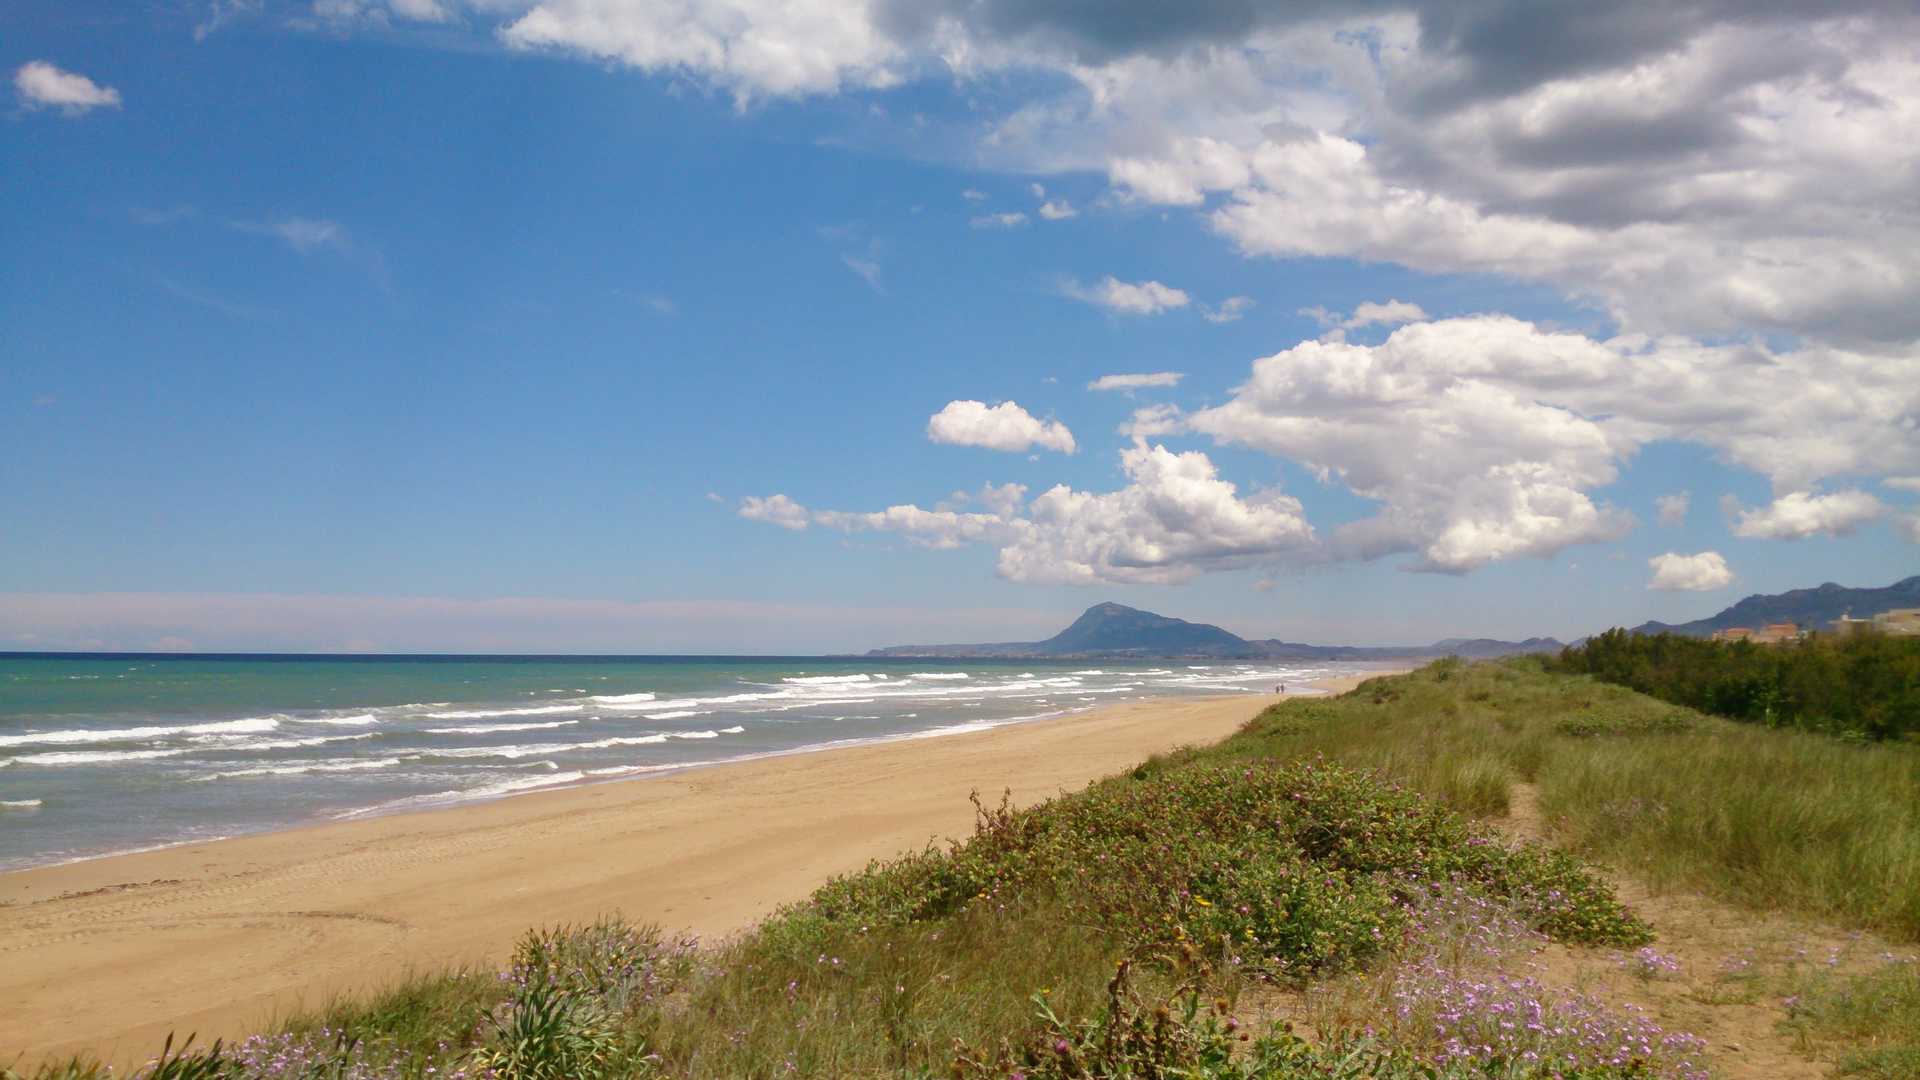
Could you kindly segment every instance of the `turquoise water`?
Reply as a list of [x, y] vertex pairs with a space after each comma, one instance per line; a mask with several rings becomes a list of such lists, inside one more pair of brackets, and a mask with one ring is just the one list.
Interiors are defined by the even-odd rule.
[[677, 657], [568, 658], [0, 656], [0, 868], [13, 868], [322, 821], [443, 806], [572, 784], [654, 775], [700, 765], [886, 739], [931, 737], [1038, 719], [1151, 696], [1270, 692], [1273, 686], [1357, 670], [1358, 665], [936, 663], [923, 660]]

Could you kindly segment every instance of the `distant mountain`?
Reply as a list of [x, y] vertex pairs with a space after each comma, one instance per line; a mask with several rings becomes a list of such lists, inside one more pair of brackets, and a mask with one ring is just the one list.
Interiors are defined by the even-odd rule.
[[1759, 627], [1767, 623], [1792, 622], [1803, 628], [1826, 629], [1831, 622], [1848, 613], [1857, 618], [1867, 618], [1893, 608], [1920, 607], [1920, 575], [1915, 575], [1883, 588], [1848, 588], [1829, 582], [1814, 588], [1794, 590], [1775, 595], [1752, 595], [1710, 617], [1676, 625], [1652, 621], [1633, 628], [1633, 632], [1650, 634], [1668, 632], [1692, 636], [1707, 636], [1717, 631], [1735, 627]]
[[1192, 658], [1355, 660], [1417, 658], [1452, 654], [1476, 658], [1559, 649], [1562, 643], [1549, 638], [1534, 638], [1518, 643], [1479, 639], [1451, 639], [1426, 647], [1376, 647], [1324, 646], [1269, 640], [1247, 640], [1214, 625], [1186, 621], [1109, 602], [1094, 605], [1057, 635], [1040, 642], [893, 646], [871, 651], [868, 656], [886, 657], [971, 658], [1179, 659]]

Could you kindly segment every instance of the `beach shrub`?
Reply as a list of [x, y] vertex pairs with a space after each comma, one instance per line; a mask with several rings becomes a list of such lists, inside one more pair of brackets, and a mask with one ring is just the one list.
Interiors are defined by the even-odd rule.
[[974, 905], [1000, 905], [1037, 894], [1055, 898], [1076, 916], [1119, 936], [1133, 955], [1176, 963], [1203, 954], [1290, 978], [1362, 964], [1394, 940], [1402, 924], [1407, 882], [1459, 877], [1518, 903], [1546, 933], [1576, 942], [1634, 945], [1647, 941], [1647, 929], [1614, 900], [1609, 890], [1569, 856], [1506, 843], [1475, 831], [1450, 812], [1361, 772], [1320, 761], [1180, 766], [1142, 780], [1122, 779], [1026, 810], [981, 807], [975, 836], [946, 852], [932, 849], [831, 882], [816, 893], [808, 909], [815, 917], [844, 925], [895, 925], [943, 918]]
[[1549, 670], [1567, 674], [1586, 674], [1665, 700], [1733, 719], [1877, 740], [1920, 735], [1920, 638], [1891, 636], [1869, 632], [1840, 635], [1817, 634], [1800, 641], [1761, 646], [1745, 641], [1723, 642], [1669, 633], [1646, 635], [1613, 628], [1545, 661]]
[[471, 1059], [472, 1071], [501, 1080], [589, 1080], [614, 1075], [614, 1067], [623, 1057], [622, 1038], [603, 1002], [589, 996], [569, 992], [550, 982], [536, 979], [525, 984], [487, 1019], [487, 1037]]

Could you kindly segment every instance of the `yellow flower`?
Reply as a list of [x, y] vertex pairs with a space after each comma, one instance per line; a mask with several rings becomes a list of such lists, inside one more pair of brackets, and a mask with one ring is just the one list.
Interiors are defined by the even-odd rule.
[[1209, 901], [1201, 897], [1195, 897], [1194, 899], [1197, 904], [1204, 907], [1211, 907], [1212, 905]]

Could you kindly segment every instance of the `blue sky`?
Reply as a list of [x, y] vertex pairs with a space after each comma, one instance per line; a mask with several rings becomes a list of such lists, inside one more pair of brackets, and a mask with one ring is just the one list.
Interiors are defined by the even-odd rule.
[[[1226, 33], [1154, 15], [1130, 38], [1038, 9], [1031, 24], [922, 6], [615, 1], [219, 2], [140, 6], [25, 3], [0, 16], [9, 101], [0, 133], [0, 647], [804, 651], [1038, 635], [1105, 598], [1292, 641], [1419, 642], [1455, 635], [1581, 634], [1613, 624], [1703, 616], [1744, 595], [1821, 583], [1885, 584], [1920, 567], [1920, 362], [1910, 317], [1920, 225], [1896, 178], [1918, 176], [1910, 132], [1920, 63], [1890, 26], [1721, 22], [1564, 71], [1508, 72], [1444, 39], [1418, 5]], [[1726, 76], [1715, 57], [1796, 36], [1852, 57], [1850, 66]], [[1895, 178], [1812, 206], [1802, 193], [1866, 168]], [[1770, 150], [1668, 121], [1720, 110]], [[1178, 373], [1172, 385], [1093, 391], [1102, 375]], [[1667, 92], [1617, 99], [1625, 74], [1652, 71]], [[1757, 195], [1735, 206], [1715, 186], [1737, 172]], [[1687, 511], [1664, 522], [1655, 499], [1684, 492]], [[1832, 111], [1836, 88], [1882, 102]], [[1068, 428], [1072, 454], [1032, 437]]]

